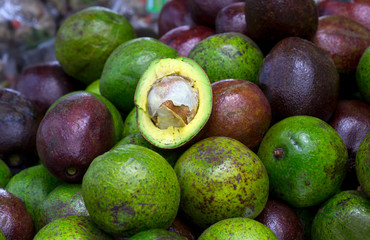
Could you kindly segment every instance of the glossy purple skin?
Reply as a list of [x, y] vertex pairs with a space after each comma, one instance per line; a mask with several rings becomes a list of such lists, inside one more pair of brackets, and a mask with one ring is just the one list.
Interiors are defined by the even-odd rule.
[[333, 116], [329, 122], [330, 125], [336, 130], [343, 140], [347, 148], [348, 152], [349, 159], [348, 160], [349, 166], [346, 180], [345, 181], [346, 187], [352, 185], [356, 188], [358, 184], [357, 181], [355, 166], [355, 160], [357, 151], [360, 145], [366, 134], [370, 132], [370, 106], [362, 101], [351, 99], [353, 100], [342, 100], [338, 101], [337, 107], [335, 111]]
[[70, 92], [78, 90], [80, 87], [76, 80], [66, 74], [58, 62], [54, 61], [54, 62], [41, 63], [36, 65], [30, 66], [23, 70], [21, 74], [17, 78], [12, 88], [22, 93], [36, 105], [43, 115], [46, 111], [57, 99]]
[[216, 17], [219, 11], [224, 7], [236, 2], [245, 2], [241, 0], [188, 0], [188, 7], [191, 14], [191, 16], [194, 22], [199, 25], [203, 25], [208, 26], [214, 29]]
[[366, 27], [370, 30], [370, 1], [366, 0], [348, 0], [345, 2], [342, 0], [323, 0], [319, 1], [317, 5], [319, 13], [319, 16], [332, 15], [339, 15], [347, 17], [358, 22]]
[[331, 15], [329, 16], [323, 16], [319, 18], [318, 28], [313, 41], [316, 45], [325, 50], [332, 58], [336, 66], [339, 73], [344, 74], [348, 74], [352, 72], [355, 72], [360, 59], [363, 53], [370, 44], [370, 30], [363, 25], [349, 18], [342, 16]]
[[177, 50], [180, 56], [187, 57], [191, 49], [198, 43], [202, 40], [210, 36], [215, 34], [215, 30], [205, 26], [197, 25], [183, 25], [185, 26], [180, 26], [173, 29], [164, 34], [159, 40]]
[[191, 25], [195, 24], [191, 17], [188, 7], [187, 0], [170, 0], [172, 1], [167, 1], [162, 8], [158, 17], [158, 33], [159, 37], [160, 37], [170, 30], [177, 27], [185, 25]]
[[246, 30], [245, 9], [245, 2], [238, 2], [229, 5], [221, 9], [218, 13], [216, 17], [215, 24], [215, 28], [217, 33], [230, 32], [239, 32], [243, 34], [246, 34]]
[[27, 209], [25, 203], [19, 198], [13, 194], [9, 192], [4, 189], [0, 189], [0, 228], [2, 232], [7, 240], [32, 240], [34, 236], [34, 226], [33, 221], [30, 214]]
[[7, 88], [1, 88], [0, 93], [0, 155], [11, 152], [30, 151], [35, 148], [35, 139], [36, 133], [41, 117], [34, 104], [21, 93], [13, 89]]
[[293, 209], [288, 205], [279, 201], [275, 200], [268, 200], [262, 212], [254, 219], [262, 223], [269, 228], [275, 233], [276, 237], [280, 240], [304, 240], [303, 228], [300, 219]]
[[[114, 137], [113, 118], [109, 110], [104, 103], [94, 96], [88, 93], [83, 93], [79, 92], [65, 97], [50, 109], [46, 114], [40, 124], [36, 138], [37, 150], [42, 164], [56, 177], [65, 181], [73, 183], [77, 183], [81, 182], [83, 176], [93, 159], [107, 151], [114, 145]], [[67, 172], [71, 169], [75, 169], [78, 171], [73, 174]]]

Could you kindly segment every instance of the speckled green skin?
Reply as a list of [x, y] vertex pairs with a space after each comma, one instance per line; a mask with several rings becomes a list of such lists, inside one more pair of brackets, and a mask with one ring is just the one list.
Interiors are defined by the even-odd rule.
[[360, 184], [363, 192], [370, 198], [370, 133], [368, 133], [362, 141], [357, 151], [356, 156], [356, 165], [355, 163], [356, 173], [357, 177]]
[[247, 218], [242, 218], [231, 218], [222, 220], [214, 224], [205, 230], [200, 236], [197, 240], [223, 240], [227, 239], [230, 240], [246, 240], [244, 239], [253, 240], [276, 240], [278, 239], [272, 231], [267, 227], [261, 223], [255, 220]]
[[82, 195], [82, 189], [81, 184], [70, 184], [66, 183], [61, 185], [60, 185], [50, 192], [45, 200], [38, 205], [36, 214], [36, 218], [34, 221], [35, 226], [37, 231], [41, 229], [42, 227], [56, 219], [63, 217], [74, 215], [78, 215], [87, 216], [89, 215], [84, 202]]
[[130, 144], [126, 144], [115, 148], [98, 157], [92, 162], [83, 179], [82, 185], [84, 201], [90, 215], [94, 221], [105, 231], [114, 235], [125, 237], [129, 237], [141, 231], [156, 228], [168, 228], [176, 216], [178, 210], [180, 198], [180, 187], [175, 172], [168, 162], [160, 155], [152, 150], [141, 146]]
[[140, 132], [136, 132], [129, 135], [125, 137], [119, 142], [114, 146], [120, 146], [124, 144], [134, 144], [146, 147], [158, 153], [164, 157], [173, 168], [177, 160], [181, 154], [181, 151], [178, 149], [165, 149], [159, 148], [153, 145], [148, 141], [144, 138]]
[[123, 132], [123, 137], [125, 137], [133, 133], [140, 132], [136, 119], [136, 107], [134, 107], [129, 113], [125, 119], [124, 121]]
[[85, 216], [69, 216], [65, 217], [59, 218], [43, 227], [35, 236], [33, 240], [65, 240], [69, 239], [88, 240], [112, 240], [113, 238], [101, 230], [89, 217]]
[[[265, 135], [259, 147], [257, 154], [263, 162], [268, 172], [270, 180], [270, 191], [272, 195], [284, 201], [294, 207], [303, 207], [314, 206], [322, 202], [327, 199], [338, 191], [344, 179], [347, 169], [348, 155], [346, 147], [343, 141], [337, 132], [328, 124], [322, 120], [309, 116], [292, 116], [284, 119], [272, 126]], [[274, 156], [273, 151], [280, 148], [284, 152], [283, 156], [280, 159]]]
[[210, 36], [197, 44], [189, 53], [188, 57], [194, 59], [205, 71], [208, 76], [211, 83], [225, 79], [238, 79], [247, 80], [255, 83], [256, 82], [259, 69], [263, 62], [264, 57], [258, 46], [248, 37], [240, 33], [232, 32], [227, 33], [222, 33]]
[[370, 199], [366, 197], [363, 193], [355, 190], [346, 190], [348, 191], [343, 191], [335, 195], [331, 198], [320, 208], [315, 217], [312, 226], [312, 240], [325, 240], [360, 239], [367, 239], [370, 235]]
[[174, 168], [179, 180], [181, 188], [181, 199], [180, 208], [184, 213], [188, 219], [201, 229], [205, 229], [216, 222], [226, 218], [239, 217], [243, 217], [254, 218], [262, 211], [267, 201], [269, 188], [269, 179], [265, 168], [257, 155], [239, 141], [225, 137], [210, 137], [196, 143], [186, 150], [180, 157], [176, 163]]
[[184, 240], [188, 239], [175, 233], [164, 229], [151, 229], [149, 230], [143, 231], [136, 234], [128, 239], [129, 240], [174, 240]]
[[5, 187], [11, 178], [12, 176], [10, 169], [6, 163], [1, 159], [0, 160], [0, 188], [5, 188]]
[[120, 110], [126, 113], [130, 111], [134, 108], [134, 96], [137, 84], [142, 74], [153, 60], [160, 58], [171, 57], [178, 57], [178, 52], [174, 49], [156, 39], [148, 37], [143, 37], [134, 39], [122, 44], [115, 49], [106, 61], [100, 80], [100, 93], [107, 98]]
[[369, 104], [370, 104], [370, 45], [365, 51], [361, 57], [357, 66], [356, 75], [356, 79], [357, 85], [361, 94], [361, 95], [365, 101]]
[[55, 51], [56, 57], [65, 72], [75, 78], [87, 85], [100, 78], [105, 62], [114, 49], [121, 44], [136, 37], [136, 33], [128, 20], [124, 17], [106, 8], [93, 6], [80, 11], [72, 15], [63, 22], [57, 33], [55, 43]]
[[35, 221], [36, 217], [37, 206], [44, 201], [49, 193], [63, 182], [55, 177], [50, 173], [47, 170], [43, 165], [37, 165], [25, 169], [21, 171], [12, 177], [9, 182], [5, 188], [7, 191], [12, 193], [17, 196], [23, 200], [33, 220]]

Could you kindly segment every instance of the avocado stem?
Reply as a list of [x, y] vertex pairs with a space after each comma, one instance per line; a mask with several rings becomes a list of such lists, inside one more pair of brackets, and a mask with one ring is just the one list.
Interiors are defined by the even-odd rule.
[[274, 149], [273, 151], [273, 155], [276, 160], [281, 160], [284, 156], [285, 154], [284, 149], [279, 147], [279, 148]]

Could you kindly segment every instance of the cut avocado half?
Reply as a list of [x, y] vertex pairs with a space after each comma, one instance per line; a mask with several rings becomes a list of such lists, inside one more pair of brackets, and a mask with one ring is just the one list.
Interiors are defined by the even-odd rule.
[[209, 119], [212, 109], [212, 90], [210, 82], [206, 74], [203, 70], [196, 62], [191, 59], [183, 57], [165, 58], [154, 60], [143, 73], [138, 83], [135, 94], [135, 103], [137, 110], [137, 122], [139, 129], [142, 134], [149, 142], [158, 147], [168, 149], [176, 148], [181, 146], [193, 139], [200, 131]]

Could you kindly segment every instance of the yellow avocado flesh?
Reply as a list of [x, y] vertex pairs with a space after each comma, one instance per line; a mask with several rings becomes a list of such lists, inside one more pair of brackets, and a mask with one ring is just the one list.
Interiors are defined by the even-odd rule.
[[[154, 60], [143, 74], [138, 84], [135, 95], [135, 104], [137, 108], [137, 120], [138, 126], [143, 136], [151, 143], [161, 148], [175, 148], [184, 144], [194, 137], [202, 128], [209, 118], [212, 108], [212, 92], [211, 85], [207, 76], [201, 67], [197, 63], [190, 59], [182, 57], [176, 58], [167, 58]], [[160, 79], [172, 79], [180, 79], [181, 84], [187, 83], [193, 90], [194, 94], [197, 98], [197, 108], [192, 117], [192, 115], [181, 123], [181, 111], [175, 110], [173, 115], [174, 123], [162, 123], [162, 127], [157, 126], [158, 124], [153, 119], [153, 112], [148, 109], [151, 104], [148, 100], [149, 95]], [[178, 91], [182, 89], [189, 91], [187, 86], [175, 87], [171, 91]], [[178, 95], [187, 96], [188, 93], [178, 92]], [[171, 117], [166, 118], [171, 120]]]

